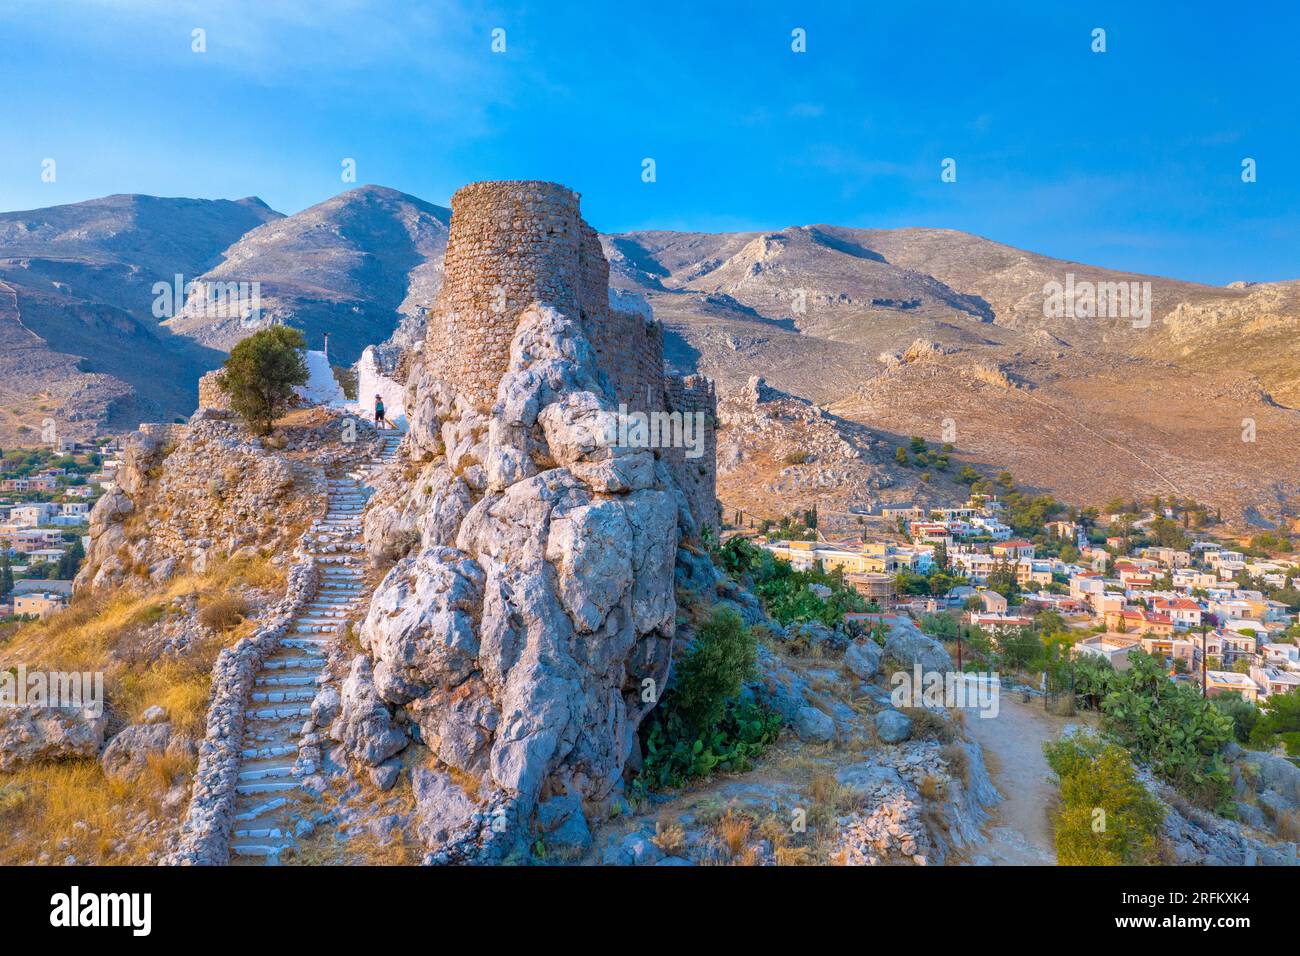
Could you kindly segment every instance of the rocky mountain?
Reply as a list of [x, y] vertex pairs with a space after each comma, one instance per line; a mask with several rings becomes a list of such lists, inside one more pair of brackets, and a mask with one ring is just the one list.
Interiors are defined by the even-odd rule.
[[952, 467], [899, 467], [895, 457], [900, 438], [833, 414], [810, 401], [776, 390], [755, 376], [743, 386], [723, 392], [718, 405], [718, 493], [721, 499], [742, 511], [739, 522], [730, 511], [726, 515], [734, 524], [752, 525], [764, 518], [816, 509], [820, 516], [819, 527], [829, 534], [854, 530], [860, 518], [852, 512], [886, 503], [940, 504], [964, 495], [966, 488], [956, 482]]
[[[961, 232], [926, 229], [872, 230], [822, 226], [732, 234], [641, 232], [604, 237], [613, 286], [645, 294], [668, 330], [668, 356], [679, 368], [712, 376], [725, 394], [760, 374], [774, 388], [817, 404], [839, 419], [867, 426], [902, 443], [911, 435], [956, 445], [953, 464], [1011, 470], [1022, 483], [1077, 501], [1100, 503], [1112, 495], [1173, 494], [1219, 503], [1225, 511], [1263, 523], [1296, 511], [1300, 460], [1294, 444], [1300, 400], [1300, 291], [1294, 282], [1220, 288], [1120, 272], [1043, 257]], [[1056, 282], [1073, 308], [1053, 309], [1047, 290]], [[729, 497], [723, 474], [724, 503], [743, 508], [744, 496]], [[857, 503], [870, 506], [881, 498], [864, 492]]]
[[[1080, 502], [1155, 493], [1195, 497], [1265, 524], [1295, 511], [1300, 459], [1293, 436], [1300, 421], [1300, 282], [1237, 284], [1223, 288], [1116, 271], [1046, 257], [950, 229], [855, 229], [816, 225], [747, 233], [636, 232], [601, 237], [614, 289], [645, 294], [666, 329], [665, 354], [677, 371], [708, 374], [724, 394], [761, 375], [768, 386], [823, 408], [838, 424], [866, 426], [885, 446], [918, 435], [937, 445], [955, 434], [953, 467], [1010, 468], [1021, 482]], [[237, 317], [208, 315], [195, 296], [160, 328], [150, 309], [152, 283], [180, 272], [207, 287], [219, 282], [259, 282], [261, 319], [301, 326], [316, 349], [328, 330], [335, 362], [351, 362], [367, 344], [389, 343], [391, 353], [421, 345], [426, 316], [441, 283], [450, 210], [383, 187], [363, 186], [285, 218], [252, 199], [233, 203], [122, 197], [0, 217], [0, 401], [0, 441], [31, 440], [47, 415], [83, 431], [124, 428], [194, 410], [194, 381], [252, 327]], [[885, 456], [872, 475], [903, 491], [913, 476], [896, 471]], [[1052, 283], [1079, 293], [1067, 308], [1050, 308]], [[854, 493], [845, 505], [870, 506], [889, 496]]]
[[[219, 263], [199, 277], [199, 283], [259, 282], [262, 322], [283, 322], [305, 330], [311, 348], [321, 348], [321, 333], [331, 334], [331, 359], [337, 364], [353, 364], [366, 345], [384, 342], [404, 323], [418, 329], [409, 341], [417, 341], [439, 285], [451, 211], [388, 188], [362, 185], [294, 215], [276, 220], [252, 230], [224, 252]], [[164, 324], [173, 332], [226, 352], [250, 330], [238, 317], [207, 315], [200, 297], [194, 297], [178, 315]]]
[[21, 212], [0, 213], [0, 442], [36, 441], [44, 421], [52, 418], [67, 435], [91, 434], [98, 428], [129, 428], [143, 419], [166, 420], [193, 410], [192, 387], [198, 375], [220, 362], [220, 355], [159, 328], [154, 312], [156, 282], [172, 284], [177, 273], [190, 278], [211, 266], [224, 248], [254, 227], [280, 216], [259, 200], [218, 201], [117, 195], [81, 203]]

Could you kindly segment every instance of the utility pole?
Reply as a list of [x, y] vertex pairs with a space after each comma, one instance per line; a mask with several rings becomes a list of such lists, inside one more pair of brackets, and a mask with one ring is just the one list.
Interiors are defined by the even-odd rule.
[[1206, 635], [1206, 625], [1203, 620], [1201, 625], [1202, 639], [1202, 690], [1203, 700], [1208, 698], [1207, 681], [1207, 671], [1208, 643]]

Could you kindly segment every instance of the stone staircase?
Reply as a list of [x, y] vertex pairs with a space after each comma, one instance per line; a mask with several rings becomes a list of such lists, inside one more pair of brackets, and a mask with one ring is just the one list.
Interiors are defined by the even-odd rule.
[[277, 649], [263, 662], [247, 706], [240, 773], [236, 787], [235, 814], [230, 847], [232, 862], [278, 863], [281, 853], [294, 845], [293, 820], [300, 791], [295, 769], [302, 727], [311, 715], [311, 705], [323, 677], [327, 649], [347, 620], [363, 612], [370, 595], [365, 582], [361, 518], [369, 493], [366, 481], [370, 474], [394, 458], [404, 433], [395, 431], [382, 434], [382, 451], [356, 471], [328, 479], [328, 507], [326, 515], [312, 526], [312, 555], [320, 571], [320, 583], [313, 600], [304, 607]]

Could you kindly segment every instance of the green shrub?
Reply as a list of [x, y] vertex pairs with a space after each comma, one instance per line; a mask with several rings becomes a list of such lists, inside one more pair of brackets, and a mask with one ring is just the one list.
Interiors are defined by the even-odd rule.
[[1047, 761], [1059, 778], [1061, 805], [1055, 816], [1055, 843], [1059, 865], [1147, 865], [1157, 863], [1157, 837], [1163, 818], [1163, 809], [1139, 781], [1130, 755], [1121, 747], [1094, 737], [1073, 736], [1043, 745]]
[[1272, 695], [1262, 703], [1258, 720], [1250, 731], [1249, 739], [1252, 744], [1259, 747], [1270, 748], [1280, 741], [1287, 747], [1288, 753], [1300, 753], [1300, 706], [1300, 692]]
[[1191, 688], [1168, 681], [1161, 661], [1139, 651], [1130, 655], [1130, 670], [1116, 673], [1102, 705], [1105, 728], [1138, 759], [1185, 796], [1208, 809], [1223, 810], [1230, 804], [1231, 782], [1222, 750], [1234, 733], [1233, 720]]
[[642, 769], [633, 782], [633, 792], [640, 793], [680, 787], [690, 780], [718, 771], [741, 772], [751, 768], [753, 759], [760, 755], [780, 735], [781, 717], [754, 701], [740, 699], [726, 702], [721, 720], [707, 732], [691, 731], [678, 713], [669, 712], [665, 718], [653, 717], [644, 740], [645, 746]]
[[1233, 721], [1234, 736], [1239, 743], [1249, 742], [1252, 730], [1259, 718], [1259, 712], [1254, 704], [1243, 699], [1239, 693], [1233, 692], [1219, 695], [1211, 699], [1214, 706]]
[[719, 608], [699, 630], [690, 651], [678, 669], [677, 680], [643, 728], [644, 755], [642, 769], [633, 782], [634, 792], [641, 793], [680, 786], [689, 780], [717, 771], [741, 771], [749, 768], [752, 760], [779, 736], [781, 717], [757, 702], [739, 697], [745, 682], [753, 677], [757, 647], [756, 637], [733, 609]]
[[231, 407], [257, 434], [266, 435], [270, 433], [274, 421], [290, 407], [294, 394], [294, 387], [307, 383], [308, 373], [304, 357], [305, 339], [299, 330], [284, 325], [276, 325], [259, 331], [237, 343], [231, 351], [219, 380], [221, 389], [230, 396]]
[[699, 628], [690, 652], [680, 665], [674, 690], [674, 708], [689, 729], [702, 730], [713, 727], [721, 720], [727, 701], [739, 694], [745, 682], [753, 676], [757, 646], [755, 637], [745, 626], [739, 615], [731, 608], [717, 608], [710, 619]]

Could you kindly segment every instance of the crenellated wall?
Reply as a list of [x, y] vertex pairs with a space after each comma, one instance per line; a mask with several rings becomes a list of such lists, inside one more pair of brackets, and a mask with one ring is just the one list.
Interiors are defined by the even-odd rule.
[[687, 458], [687, 449], [668, 449], [666, 459], [676, 482], [687, 498], [692, 515], [700, 529], [707, 525], [716, 534], [721, 528], [721, 516], [716, 495], [717, 434], [717, 400], [713, 381], [702, 375], [681, 376], [670, 374], [663, 378], [668, 410], [687, 414], [702, 413], [704, 422], [702, 455]]

